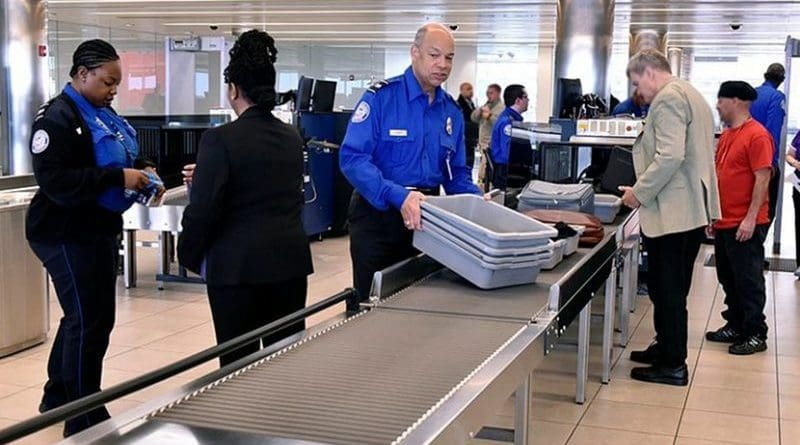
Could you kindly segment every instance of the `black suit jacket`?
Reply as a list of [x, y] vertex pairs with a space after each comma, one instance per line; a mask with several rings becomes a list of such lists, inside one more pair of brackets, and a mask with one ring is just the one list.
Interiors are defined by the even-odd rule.
[[465, 140], [478, 141], [479, 125], [471, 120], [471, 116], [472, 112], [475, 108], [475, 104], [461, 95], [459, 95], [457, 102], [461, 109], [464, 118], [465, 126]]
[[301, 223], [301, 214], [304, 203], [302, 192], [303, 165], [302, 140], [294, 128], [278, 120], [268, 111], [251, 106], [234, 122], [206, 131], [201, 138], [189, 205], [184, 212], [178, 246], [179, 261], [188, 269], [198, 272], [206, 259], [206, 281], [211, 286], [278, 282], [307, 275], [313, 272], [309, 243]]

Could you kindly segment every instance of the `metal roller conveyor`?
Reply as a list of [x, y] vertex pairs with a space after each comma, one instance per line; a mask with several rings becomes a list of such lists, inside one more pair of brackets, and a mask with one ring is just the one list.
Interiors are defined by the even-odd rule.
[[[374, 444], [460, 444], [472, 439], [515, 390], [515, 444], [530, 444], [532, 374], [563, 330], [563, 326], [579, 316], [577, 402], [582, 402], [588, 356], [588, 335], [591, 300], [605, 280], [606, 297], [603, 334], [604, 378], [606, 382], [615, 318], [616, 272], [624, 240], [637, 232], [636, 212], [628, 212], [608, 226], [605, 240], [591, 249], [582, 248], [552, 271], [541, 273], [537, 283], [488, 291], [477, 289], [461, 278], [422, 255], [375, 274], [370, 309], [300, 340], [290, 340], [282, 350], [265, 350], [165, 396], [68, 439], [65, 444], [209, 443], [305, 445]], [[631, 282], [624, 278], [623, 288]]]

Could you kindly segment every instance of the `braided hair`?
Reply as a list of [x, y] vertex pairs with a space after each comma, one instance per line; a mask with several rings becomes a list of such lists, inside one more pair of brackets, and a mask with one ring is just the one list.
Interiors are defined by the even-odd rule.
[[276, 76], [275, 64], [278, 52], [273, 38], [267, 32], [256, 30], [250, 30], [240, 35], [229, 52], [230, 58], [229, 62], [223, 73], [225, 83], [233, 83], [242, 91], [244, 95], [259, 107], [270, 110], [276, 105], [277, 97], [275, 88]]
[[98, 39], [83, 41], [77, 48], [72, 56], [73, 64], [69, 73], [70, 77], [74, 77], [82, 65], [88, 70], [92, 70], [108, 62], [120, 60], [120, 58], [113, 46], [104, 40]]

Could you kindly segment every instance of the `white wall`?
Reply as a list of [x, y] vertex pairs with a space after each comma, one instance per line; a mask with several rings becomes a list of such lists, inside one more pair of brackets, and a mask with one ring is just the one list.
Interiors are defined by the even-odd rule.
[[536, 111], [537, 121], [542, 122], [547, 122], [548, 118], [552, 115], [553, 91], [554, 81], [554, 46], [550, 45], [543, 45], [539, 44], [537, 64], [538, 68], [537, 79]]
[[456, 99], [460, 94], [459, 87], [462, 82], [469, 82], [475, 87], [477, 70], [477, 46], [458, 45], [456, 41], [456, 53], [453, 68], [450, 77], [445, 86], [446, 90]]

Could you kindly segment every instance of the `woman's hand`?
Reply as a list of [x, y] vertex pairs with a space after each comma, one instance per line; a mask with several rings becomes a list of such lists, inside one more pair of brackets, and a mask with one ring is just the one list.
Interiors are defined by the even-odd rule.
[[183, 175], [183, 183], [189, 186], [193, 185], [192, 184], [192, 180], [194, 171], [196, 164], [188, 164], [183, 167], [182, 173]]
[[124, 188], [134, 190], [140, 190], [146, 187], [150, 181], [147, 175], [142, 171], [137, 169], [127, 168], [123, 168], [124, 180]]

